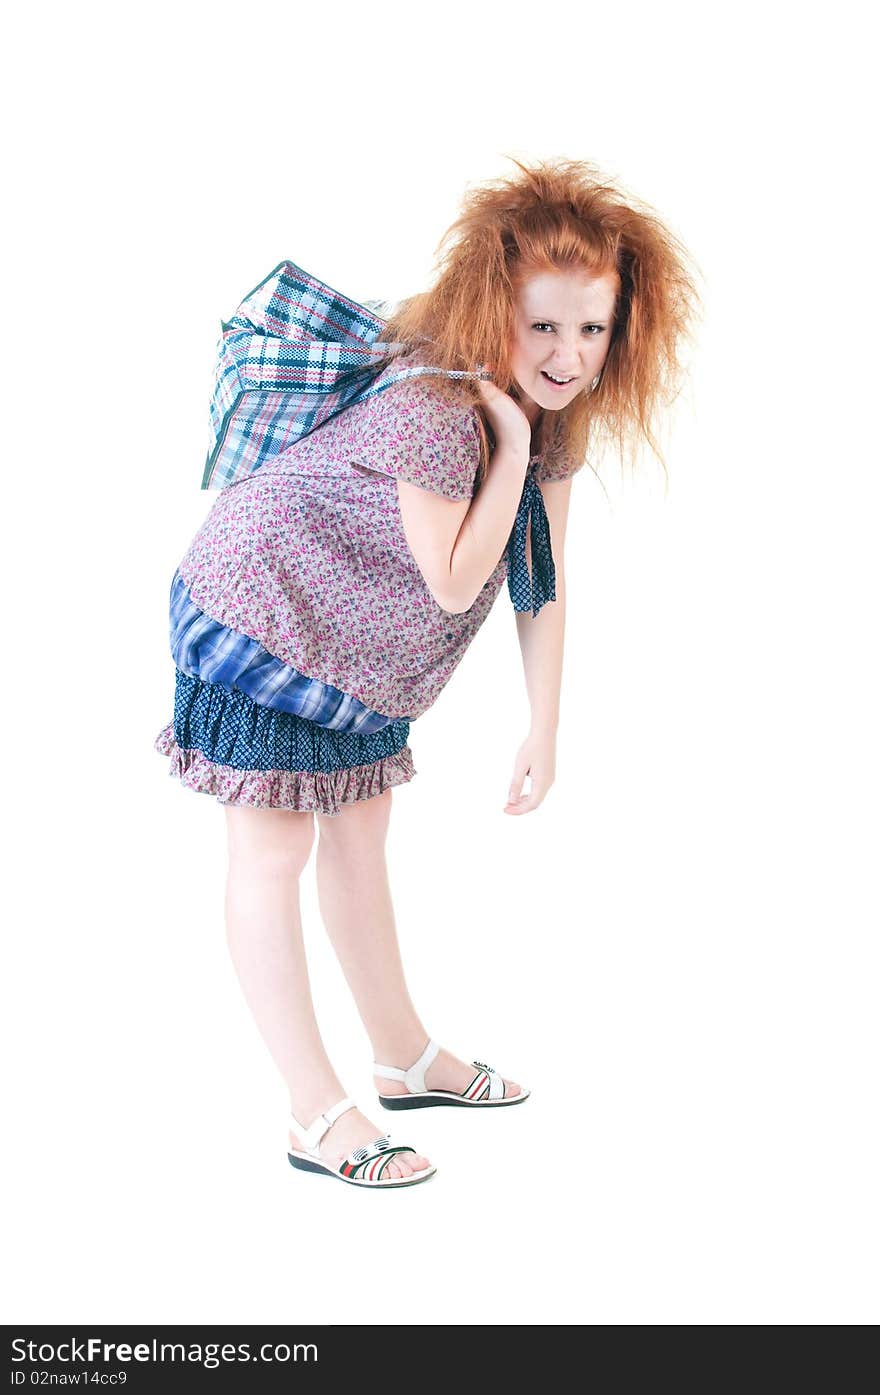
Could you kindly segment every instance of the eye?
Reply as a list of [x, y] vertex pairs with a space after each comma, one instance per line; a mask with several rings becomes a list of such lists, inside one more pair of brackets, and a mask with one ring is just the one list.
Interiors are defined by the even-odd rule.
[[[588, 337], [594, 337], [603, 332], [606, 326], [596, 323], [584, 325], [584, 329], [588, 332]], [[552, 331], [553, 325], [547, 322], [535, 322], [531, 328], [540, 331], [547, 329]]]

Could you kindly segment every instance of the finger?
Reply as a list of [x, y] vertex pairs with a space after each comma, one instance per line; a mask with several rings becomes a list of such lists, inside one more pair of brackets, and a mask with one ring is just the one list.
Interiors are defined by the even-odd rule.
[[523, 793], [523, 786], [528, 773], [528, 765], [516, 766], [510, 783], [508, 795], [508, 802], [514, 802], [520, 799]]
[[525, 802], [530, 796], [531, 790], [527, 793], [522, 791], [520, 781], [520, 785], [510, 791], [507, 802], [504, 807], [504, 812], [517, 812], [524, 806]]
[[528, 794], [521, 796], [517, 801], [509, 801], [505, 808], [505, 812], [520, 814], [530, 812], [538, 807], [543, 801], [553, 781], [538, 781], [532, 776]]
[[541, 792], [533, 789], [528, 795], [524, 796], [515, 803], [509, 803], [505, 808], [504, 812], [516, 815], [521, 815], [532, 811], [538, 807], [542, 801], [543, 795]]

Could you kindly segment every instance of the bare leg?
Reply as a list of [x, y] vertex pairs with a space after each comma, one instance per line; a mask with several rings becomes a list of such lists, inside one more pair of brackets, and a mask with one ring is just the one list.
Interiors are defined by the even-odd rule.
[[[226, 805], [229, 863], [225, 908], [228, 946], [244, 995], [261, 1034], [289, 1090], [291, 1112], [306, 1125], [346, 1094], [327, 1056], [315, 1017], [302, 935], [298, 881], [314, 842], [314, 823], [312, 814]], [[359, 1112], [351, 1109], [334, 1123], [319, 1147], [326, 1162], [340, 1161], [352, 1148], [367, 1144], [385, 1131]], [[408, 1154], [388, 1164], [387, 1175], [403, 1176], [428, 1164], [423, 1156]], [[301, 1147], [301, 1140], [291, 1134], [292, 1147]]]
[[[351, 805], [336, 817], [317, 816], [320, 835], [317, 852], [317, 885], [321, 915], [369, 1036], [376, 1062], [406, 1068], [417, 1060], [430, 1038], [410, 998], [401, 960], [385, 858], [385, 845], [393, 795], [391, 789]], [[426, 1085], [438, 1089], [463, 1091], [474, 1077], [474, 1068], [442, 1048], [426, 1073]], [[382, 1094], [406, 1093], [405, 1083], [373, 1077]], [[516, 1095], [521, 1089], [515, 1082], [505, 1081], [507, 1095]]]

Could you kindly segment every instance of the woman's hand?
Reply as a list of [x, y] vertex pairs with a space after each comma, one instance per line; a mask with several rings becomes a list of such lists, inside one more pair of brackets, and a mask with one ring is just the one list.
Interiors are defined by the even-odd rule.
[[487, 417], [495, 435], [496, 445], [510, 446], [524, 454], [527, 459], [531, 448], [531, 425], [522, 409], [513, 397], [502, 391], [493, 383], [485, 379], [476, 379]]
[[[531, 732], [518, 750], [509, 792], [509, 799], [502, 812], [510, 814], [521, 814], [532, 811], [540, 805], [553, 782], [555, 777], [556, 738], [554, 730]], [[532, 782], [528, 795], [521, 794], [527, 774]]]

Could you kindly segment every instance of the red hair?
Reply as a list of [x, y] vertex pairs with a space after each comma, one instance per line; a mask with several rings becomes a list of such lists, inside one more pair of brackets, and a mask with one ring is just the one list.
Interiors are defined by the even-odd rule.
[[[514, 160], [522, 174], [493, 179], [466, 191], [459, 215], [440, 240], [434, 287], [403, 301], [388, 316], [383, 338], [402, 343], [404, 353], [417, 352], [439, 368], [474, 371], [491, 363], [493, 383], [503, 391], [516, 390], [510, 366], [518, 290], [524, 278], [547, 270], [584, 271], [596, 276], [616, 271], [618, 285], [611, 342], [598, 387], [589, 394], [580, 393], [564, 410], [542, 413], [538, 449], [546, 457], [580, 469], [595, 438], [603, 435], [618, 445], [621, 462], [645, 440], [666, 468], [656, 437], [657, 409], [677, 397], [683, 377], [682, 346], [692, 337], [691, 324], [700, 306], [688, 252], [651, 207], [627, 193], [588, 162], [557, 159], [526, 165]], [[437, 387], [479, 407], [483, 447], [482, 476], [490, 447], [479, 392], [473, 380], [436, 378]]]

